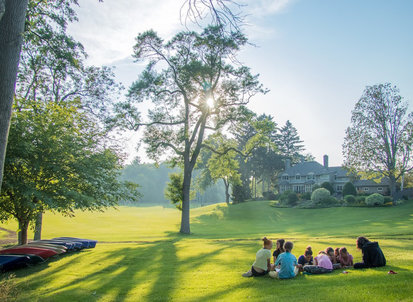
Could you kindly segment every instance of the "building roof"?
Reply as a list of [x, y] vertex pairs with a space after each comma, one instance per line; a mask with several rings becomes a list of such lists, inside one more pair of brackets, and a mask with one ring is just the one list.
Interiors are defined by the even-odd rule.
[[377, 182], [373, 180], [365, 180], [361, 179], [359, 180], [355, 180], [353, 184], [357, 187], [364, 186], [389, 186], [389, 178], [385, 177], [384, 177], [379, 181], [381, 182]]
[[313, 161], [308, 161], [310, 162], [302, 162], [297, 164], [289, 167], [283, 172], [289, 175], [294, 175], [298, 174], [305, 175], [311, 173], [313, 173], [317, 175], [329, 173], [329, 171], [322, 165], [317, 162]]

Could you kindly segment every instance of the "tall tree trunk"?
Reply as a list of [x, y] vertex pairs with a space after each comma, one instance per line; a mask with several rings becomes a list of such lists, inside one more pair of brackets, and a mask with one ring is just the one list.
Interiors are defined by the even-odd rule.
[[28, 0], [11, 0], [1, 1], [0, 4], [5, 2], [4, 13], [0, 20], [0, 188], [2, 183], [4, 163], [8, 135], [10, 122], [13, 99], [15, 91], [16, 79], [22, 43], [22, 34], [24, 30], [25, 17], [28, 4]]
[[190, 168], [185, 165], [184, 168], [183, 192], [183, 198], [181, 216], [181, 225], [180, 232], [184, 234], [190, 234], [190, 193], [191, 177], [191, 173]]
[[20, 245], [27, 244], [28, 239], [27, 235], [29, 223], [29, 221], [22, 220], [18, 220], [18, 224], [19, 228], [18, 233], [18, 244]]
[[227, 182], [227, 180], [223, 178], [224, 183], [225, 187], [225, 188], [226, 204], [229, 205], [229, 200], [230, 196], [229, 191], [229, 186], [230, 184], [228, 180]]
[[42, 224], [43, 213], [41, 212], [39, 212], [36, 217], [35, 225], [34, 236], [34, 240], [41, 240]]
[[392, 174], [389, 175], [390, 185], [390, 193], [394, 201], [396, 200], [394, 200], [396, 196], [396, 179], [394, 175]]

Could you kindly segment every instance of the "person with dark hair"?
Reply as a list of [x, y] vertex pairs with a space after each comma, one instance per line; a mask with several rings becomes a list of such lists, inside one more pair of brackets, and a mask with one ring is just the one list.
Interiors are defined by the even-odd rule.
[[283, 248], [285, 241], [284, 239], [278, 239], [276, 242], [276, 248], [273, 253], [273, 259], [274, 263], [276, 262], [277, 258], [280, 254], [285, 252], [284, 247]]
[[276, 262], [275, 262], [274, 266], [280, 265], [279, 271], [271, 271], [269, 274], [270, 277], [280, 279], [287, 279], [294, 278], [299, 272], [297, 260], [295, 256], [290, 252], [293, 248], [293, 243], [289, 241], [284, 243], [284, 248], [285, 252], [280, 254], [277, 258]]
[[313, 256], [312, 247], [308, 245], [305, 251], [303, 256], [302, 254], [298, 259], [299, 268], [302, 269], [304, 266], [309, 265], [313, 265]]
[[303, 268], [304, 272], [304, 273], [315, 274], [331, 273], [333, 270], [333, 265], [331, 261], [329, 256], [327, 255], [325, 251], [320, 251], [318, 255], [314, 259], [314, 265], [307, 265]]
[[341, 264], [337, 262], [337, 258], [336, 258], [334, 249], [331, 247], [327, 247], [325, 250], [325, 252], [330, 259], [333, 265], [333, 269], [338, 269], [342, 266], [339, 265]]
[[271, 251], [273, 244], [272, 240], [270, 240], [265, 237], [263, 239], [262, 237], [263, 243], [263, 248], [260, 249], [256, 254], [256, 259], [252, 266], [250, 270], [242, 275], [242, 276], [246, 277], [259, 276], [263, 276], [267, 274], [270, 270], [271, 268]]
[[353, 256], [350, 254], [348, 252], [346, 248], [347, 247], [343, 247], [339, 249], [339, 262], [342, 268], [346, 267], [350, 267], [353, 266]]
[[363, 268], [380, 267], [386, 265], [386, 260], [384, 254], [379, 246], [378, 242], [371, 242], [366, 238], [361, 236], [357, 238], [356, 244], [357, 248], [362, 251], [363, 262], [357, 263], [354, 264], [354, 268], [357, 269]]

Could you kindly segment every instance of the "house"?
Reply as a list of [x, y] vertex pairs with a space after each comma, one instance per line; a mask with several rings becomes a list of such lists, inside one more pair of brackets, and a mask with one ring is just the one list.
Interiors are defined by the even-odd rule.
[[294, 165], [293, 166], [288, 158], [285, 162], [285, 169], [279, 176], [278, 182], [279, 186], [279, 192], [292, 191], [298, 193], [312, 192], [315, 185], [320, 185], [325, 182], [330, 182], [337, 194], [341, 194], [344, 184], [350, 181], [352, 181], [358, 192], [371, 194], [372, 193], [380, 193], [386, 196], [389, 192], [389, 182], [387, 178], [384, 178], [378, 183], [372, 180], [361, 180], [353, 175], [348, 175], [347, 171], [341, 167], [329, 167], [328, 160], [328, 156], [324, 154], [323, 161], [323, 165], [315, 161], [302, 162]]

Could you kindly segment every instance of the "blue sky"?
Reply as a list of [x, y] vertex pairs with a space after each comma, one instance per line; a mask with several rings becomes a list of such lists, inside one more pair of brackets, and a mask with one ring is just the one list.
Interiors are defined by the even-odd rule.
[[[240, 53], [241, 61], [261, 75], [261, 81], [270, 91], [267, 95], [255, 97], [249, 107], [257, 113], [271, 114], [281, 127], [289, 119], [297, 129], [306, 147], [306, 151], [314, 155], [317, 161], [322, 162], [322, 156], [328, 153], [331, 165], [340, 165], [343, 161], [341, 150], [346, 128], [350, 124], [351, 111], [367, 85], [389, 82], [398, 87], [402, 96], [410, 103], [410, 111], [413, 106], [413, 1], [407, 0], [386, 1], [382, 0], [345, 1], [311, 0], [263, 0], [245, 1], [244, 11], [248, 14], [248, 26], [244, 28], [250, 40], [258, 47], [249, 46]], [[175, 0], [149, 1], [107, 0], [102, 4], [94, 0], [82, 1], [78, 11], [80, 21], [70, 27], [70, 33], [84, 44], [91, 64], [115, 66], [118, 79], [127, 86], [136, 79], [142, 67], [133, 62], [131, 56], [134, 39], [140, 32], [152, 28], [166, 39], [183, 29], [179, 19], [179, 10], [183, 1]], [[133, 158], [137, 135], [128, 134], [129, 141], [125, 147]]]

